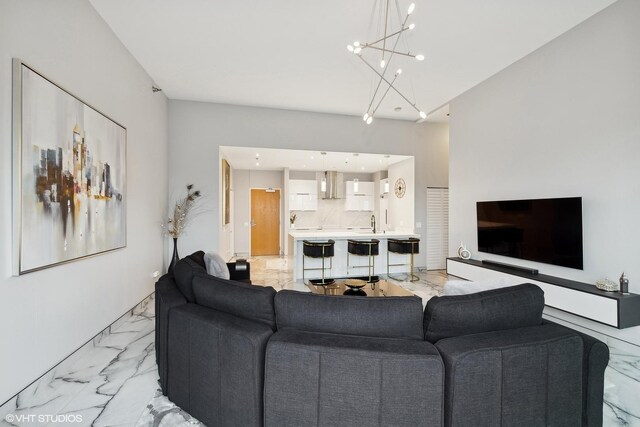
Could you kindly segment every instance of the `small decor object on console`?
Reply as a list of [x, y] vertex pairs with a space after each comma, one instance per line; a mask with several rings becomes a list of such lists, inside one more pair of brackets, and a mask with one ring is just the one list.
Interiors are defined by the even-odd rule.
[[619, 280], [620, 284], [620, 285], [619, 289], [620, 293], [626, 294], [629, 293], [628, 286], [629, 282], [628, 279], [623, 272]]
[[290, 228], [295, 228], [295, 222], [297, 218], [297, 216], [296, 214], [292, 214], [290, 217]]
[[601, 290], [609, 292], [617, 292], [619, 289], [619, 285], [615, 282], [607, 278], [603, 278], [605, 279], [601, 279], [596, 282], [596, 287]]
[[471, 254], [470, 252], [464, 244], [465, 243], [461, 242], [457, 252], [459, 257], [463, 259], [467, 260], [471, 258]]

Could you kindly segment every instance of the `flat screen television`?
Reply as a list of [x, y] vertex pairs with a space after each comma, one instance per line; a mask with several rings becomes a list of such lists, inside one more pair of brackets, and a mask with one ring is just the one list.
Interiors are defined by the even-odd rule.
[[582, 197], [563, 198], [493, 201], [485, 201], [477, 202], [477, 219], [478, 251], [510, 257], [583, 270]]

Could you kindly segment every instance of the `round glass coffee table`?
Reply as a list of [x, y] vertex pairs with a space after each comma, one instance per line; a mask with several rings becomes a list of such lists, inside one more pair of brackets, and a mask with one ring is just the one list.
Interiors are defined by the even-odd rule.
[[347, 279], [336, 279], [334, 284], [322, 286], [309, 284], [306, 285], [313, 293], [327, 295], [342, 295], [363, 296], [374, 297], [397, 296], [414, 296], [414, 294], [407, 290], [386, 280], [381, 280], [375, 283], [367, 283], [365, 280], [345, 278]]

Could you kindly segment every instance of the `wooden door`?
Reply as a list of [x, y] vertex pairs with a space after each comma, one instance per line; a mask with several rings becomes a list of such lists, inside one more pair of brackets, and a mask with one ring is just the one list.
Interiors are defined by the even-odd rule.
[[280, 249], [279, 241], [280, 227], [280, 190], [251, 189], [251, 256], [270, 255], [279, 255]]

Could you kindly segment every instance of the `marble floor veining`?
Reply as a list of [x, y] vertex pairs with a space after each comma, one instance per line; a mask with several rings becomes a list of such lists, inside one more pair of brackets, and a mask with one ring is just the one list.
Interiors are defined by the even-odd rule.
[[155, 330], [154, 299], [151, 295], [130, 312], [125, 318], [113, 325], [51, 370], [0, 408], [0, 425], [9, 426], [132, 426], [136, 424], [147, 404], [154, 395], [158, 387], [158, 380], [154, 346]]

